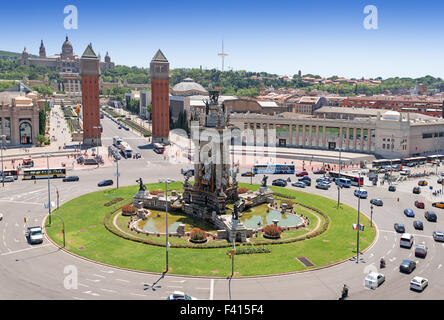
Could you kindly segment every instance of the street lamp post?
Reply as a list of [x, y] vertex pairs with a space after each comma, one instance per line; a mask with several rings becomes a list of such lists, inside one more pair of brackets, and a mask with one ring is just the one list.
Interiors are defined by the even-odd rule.
[[168, 264], [168, 255], [169, 243], [168, 239], [169, 235], [168, 230], [168, 193], [167, 195], [168, 189], [168, 184], [174, 182], [174, 180], [170, 179], [159, 179], [160, 184], [161, 183], [165, 182], [165, 202], [166, 230], [166, 269], [164, 273], [165, 274], [167, 273], [169, 269]]
[[373, 205], [370, 206], [371, 212], [371, 228], [372, 226], [372, 221], [373, 209], [374, 209]]
[[[358, 211], [357, 228], [357, 254], [356, 263], [359, 263], [359, 240], [360, 222], [360, 196], [358, 198]], [[360, 194], [360, 179], [361, 175], [359, 174], [361, 173], [360, 170], [358, 175], [359, 179], [358, 182], [358, 186], [359, 194]]]
[[[341, 154], [342, 148], [340, 148], [339, 151], [339, 160], [338, 158], [339, 166], [339, 174], [338, 178], [342, 177], [341, 176]], [[340, 190], [341, 188], [339, 183], [337, 184], [338, 190], [338, 197], [337, 206], [339, 209], [340, 201]]]
[[[117, 164], [116, 170], [117, 186], [117, 190], [119, 187], [119, 175], [120, 177], [119, 168], [119, 161], [117, 156], [115, 159], [116, 164]], [[118, 157], [118, 154], [117, 155]]]
[[[51, 225], [51, 205], [50, 188], [50, 180], [49, 163], [49, 157], [53, 155], [50, 154], [46, 154], [47, 162], [47, 172], [48, 190], [48, 205], [49, 221], [49, 225]], [[44, 155], [43, 157], [45, 157]]]
[[0, 136], [2, 142], [1, 149], [1, 154], [2, 170], [2, 187], [4, 187], [4, 171], [3, 154], [3, 150], [5, 143], [6, 137], [7, 136], [4, 135]]

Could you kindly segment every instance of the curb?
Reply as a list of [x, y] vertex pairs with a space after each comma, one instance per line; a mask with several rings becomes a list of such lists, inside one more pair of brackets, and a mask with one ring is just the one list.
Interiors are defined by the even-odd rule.
[[[103, 262], [92, 260], [83, 256], [76, 254], [61, 247], [50, 238], [45, 231], [45, 238], [56, 247], [60, 250], [66, 253], [78, 258], [95, 264], [117, 269], [122, 271], [133, 272], [142, 274], [157, 275], [162, 275], [162, 273], [139, 270], [121, 267], [113, 265], [108, 264]], [[231, 279], [235, 280], [269, 278], [273, 277], [286, 276], [296, 275], [302, 273], [312, 272], [321, 270], [333, 267], [349, 261], [353, 256], [342, 260], [332, 264], [315, 268], [297, 271], [288, 272], [265, 275], [245, 276], [241, 276]], [[171, 277], [185, 278], [196, 279], [227, 279], [230, 277], [214, 276], [202, 276], [188, 275], [172, 274]], [[379, 238], [379, 230], [375, 222], [374, 224], [376, 230], [376, 234], [373, 242], [366, 248], [361, 252], [364, 253], [371, 249], [376, 243]], [[42, 224], [44, 232], [46, 228], [45, 226], [47, 217], [46, 216]], [[365, 216], [369, 219], [366, 213], [361, 213]]]

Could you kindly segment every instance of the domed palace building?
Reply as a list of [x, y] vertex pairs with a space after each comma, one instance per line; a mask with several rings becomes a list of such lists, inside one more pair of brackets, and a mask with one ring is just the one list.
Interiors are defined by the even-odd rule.
[[[81, 97], [81, 86], [79, 74], [80, 70], [80, 60], [79, 56], [74, 54], [73, 46], [66, 35], [66, 38], [62, 46], [62, 51], [51, 56], [46, 56], [46, 49], [42, 39], [40, 46], [38, 57], [31, 57], [25, 47], [20, 58], [18, 61], [19, 65], [23, 65], [28, 66], [32, 65], [37, 66], [42, 66], [54, 71], [58, 71], [63, 79], [63, 87], [57, 88], [61, 91], [65, 91], [67, 95]], [[104, 61], [100, 61], [100, 70], [102, 71], [108, 69], [114, 69], [115, 65], [107, 52]]]
[[201, 85], [197, 83], [191, 78], [186, 78], [181, 82], [175, 85], [171, 90], [171, 94], [175, 96], [184, 96], [203, 95], [208, 95], [208, 91]]

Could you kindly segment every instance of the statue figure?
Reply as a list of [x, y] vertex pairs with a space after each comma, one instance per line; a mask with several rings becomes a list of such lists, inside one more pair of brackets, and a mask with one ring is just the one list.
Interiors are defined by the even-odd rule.
[[262, 185], [260, 186], [264, 187], [267, 187], [267, 182], [268, 176], [264, 175], [262, 179]]
[[146, 187], [143, 183], [143, 182], [142, 178], [140, 178], [137, 180], [135, 181], [139, 183], [139, 192], [142, 191], [144, 191], [142, 192], [146, 191]]
[[234, 203], [233, 207], [232, 220], [237, 220], [239, 219], [238, 204], [236, 203]]

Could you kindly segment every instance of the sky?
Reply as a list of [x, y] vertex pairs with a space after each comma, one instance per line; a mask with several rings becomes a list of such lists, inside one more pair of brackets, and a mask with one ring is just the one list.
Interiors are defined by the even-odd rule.
[[[58, 54], [67, 34], [73, 45], [75, 54], [81, 55], [90, 41], [96, 53], [100, 53], [103, 58], [108, 50], [112, 60], [119, 65], [146, 67], [159, 48], [169, 60], [171, 68], [221, 68], [221, 58], [217, 55], [221, 50], [223, 40], [226, 54], [225, 69], [265, 72], [291, 76], [301, 70], [302, 74], [316, 74], [326, 77], [337, 75], [349, 78], [402, 77], [419, 77], [427, 75], [444, 78], [444, 0], [403, 1], [395, 0], [362, 1], [358, 0], [290, 0], [236, 0], [212, 1], [176, 0], [172, 1], [132, 0], [121, 1], [87, 0], [0, 1], [0, 50], [22, 52], [25, 45], [29, 53], [38, 55], [40, 40], [44, 41], [47, 55]], [[73, 4], [78, 10], [78, 29], [65, 29], [64, 22], [69, 13], [64, 14], [64, 7]], [[371, 21], [376, 29], [365, 28], [363, 21], [376, 11], [364, 13], [364, 8], [372, 4], [377, 10], [377, 26]]]

